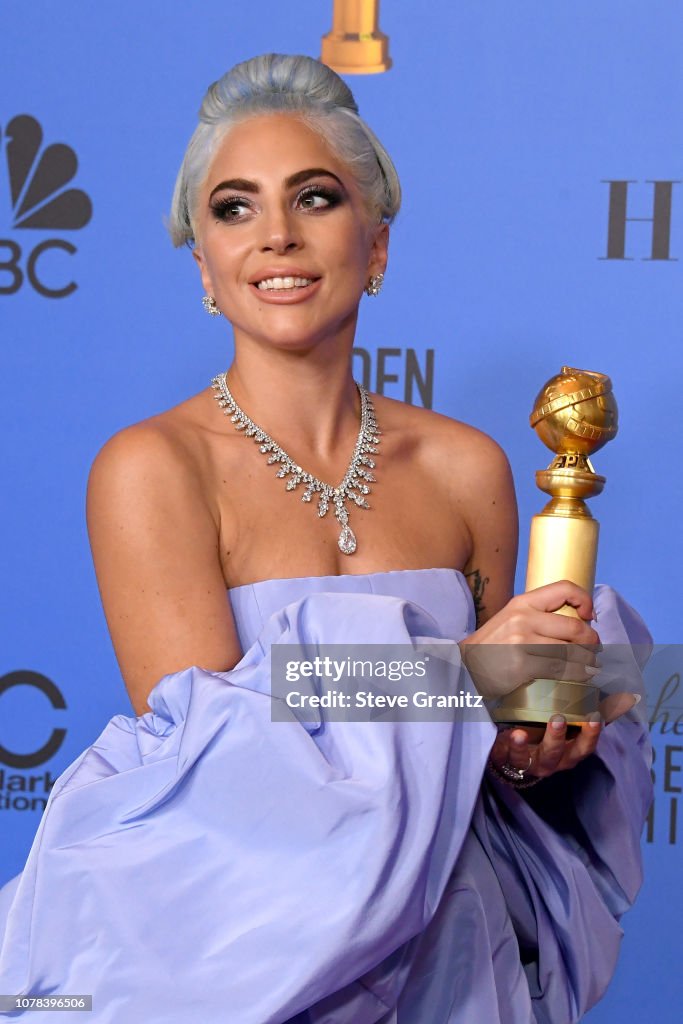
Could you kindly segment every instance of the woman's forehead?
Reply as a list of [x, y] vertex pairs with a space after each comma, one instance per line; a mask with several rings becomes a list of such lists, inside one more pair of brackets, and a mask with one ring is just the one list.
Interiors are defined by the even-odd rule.
[[207, 173], [207, 184], [212, 187], [212, 180], [222, 177], [285, 182], [291, 176], [304, 168], [327, 168], [342, 179], [351, 180], [351, 172], [319, 130], [313, 128], [300, 117], [290, 114], [279, 113], [255, 115], [240, 121], [232, 126], [218, 144]]

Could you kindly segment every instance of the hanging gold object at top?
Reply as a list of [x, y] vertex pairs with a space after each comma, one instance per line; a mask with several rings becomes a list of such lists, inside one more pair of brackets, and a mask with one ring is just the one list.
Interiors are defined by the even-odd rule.
[[334, 0], [332, 29], [322, 40], [321, 61], [337, 72], [343, 74], [368, 74], [386, 71], [393, 65], [388, 51], [389, 38], [379, 30], [379, 0]]

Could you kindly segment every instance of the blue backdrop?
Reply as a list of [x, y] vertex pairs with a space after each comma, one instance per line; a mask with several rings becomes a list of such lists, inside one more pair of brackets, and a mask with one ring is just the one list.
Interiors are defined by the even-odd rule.
[[[381, 298], [363, 304], [355, 369], [372, 389], [425, 405], [478, 426], [504, 444], [516, 476], [522, 526], [518, 587], [523, 587], [528, 521], [543, 503], [533, 475], [550, 457], [527, 426], [534, 392], [564, 363], [608, 372], [620, 405], [620, 433], [594, 461], [609, 483], [592, 507], [602, 524], [598, 580], [613, 584], [642, 612], [660, 644], [675, 645], [680, 639], [671, 570], [681, 561], [678, 397], [683, 293], [682, 8], [669, 0], [545, 0], [384, 1], [380, 15], [395, 66], [385, 74], [349, 76], [362, 112], [395, 158], [404, 188], [405, 206], [393, 229], [390, 264]], [[332, 0], [299, 0], [295, 9], [274, 0], [260, 0], [257, 11], [232, 2], [52, 3], [3, 6], [0, 17], [0, 288], [4, 595], [0, 679], [0, 885], [22, 867], [52, 780], [97, 736], [113, 713], [131, 713], [102, 615], [87, 539], [83, 501], [88, 470], [97, 450], [117, 429], [181, 402], [229, 365], [232, 344], [224, 321], [209, 320], [200, 306], [201, 285], [189, 252], [173, 250], [163, 225], [176, 173], [206, 86], [234, 63], [262, 51], [320, 53], [321, 37], [332, 24]], [[679, 1021], [682, 988], [673, 958], [681, 909], [677, 818], [683, 753], [675, 646], [655, 658], [650, 673], [657, 799], [644, 842], [647, 879], [636, 908], [625, 919], [626, 937], [615, 983], [590, 1022]]]

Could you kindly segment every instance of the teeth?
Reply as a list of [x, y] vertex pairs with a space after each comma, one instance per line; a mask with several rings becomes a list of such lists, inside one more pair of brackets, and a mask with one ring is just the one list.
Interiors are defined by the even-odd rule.
[[304, 287], [313, 283], [312, 279], [300, 277], [293, 277], [278, 277], [261, 280], [256, 286], [261, 290], [287, 290], [299, 287]]

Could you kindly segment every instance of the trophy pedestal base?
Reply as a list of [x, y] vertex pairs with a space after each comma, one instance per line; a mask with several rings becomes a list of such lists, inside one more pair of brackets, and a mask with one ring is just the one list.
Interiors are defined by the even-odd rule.
[[370, 35], [351, 33], [337, 34], [331, 33], [322, 39], [321, 61], [341, 74], [369, 74], [383, 72], [391, 68], [392, 62], [388, 52], [388, 38], [381, 33], [377, 32]]
[[516, 726], [545, 726], [553, 715], [560, 714], [564, 716], [569, 726], [577, 726], [592, 719], [596, 712], [599, 713], [599, 688], [594, 684], [543, 679], [536, 679], [518, 688], [501, 699], [490, 713], [495, 723]]

